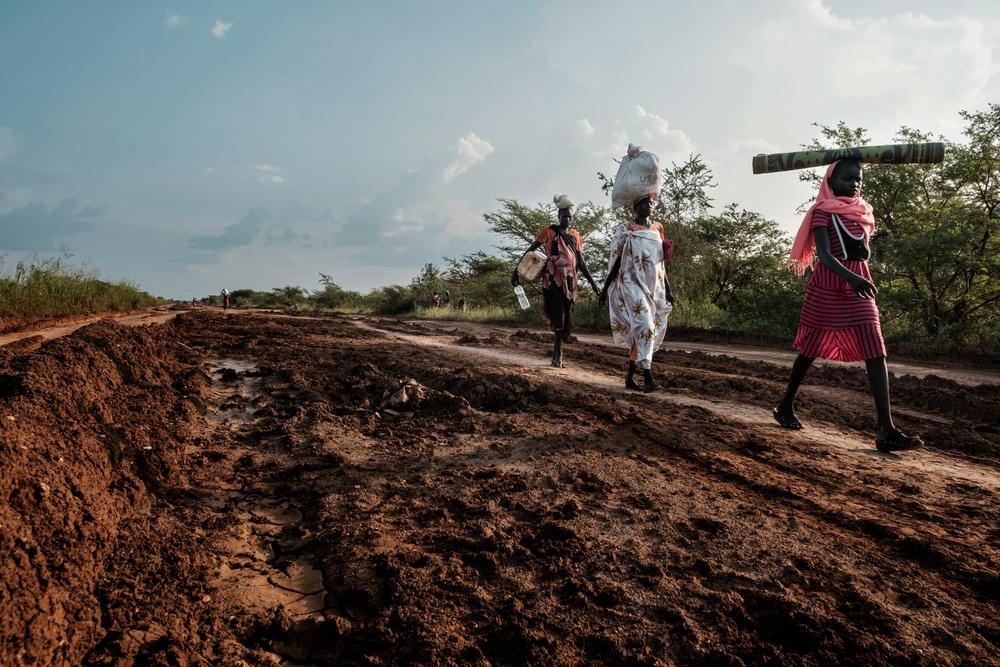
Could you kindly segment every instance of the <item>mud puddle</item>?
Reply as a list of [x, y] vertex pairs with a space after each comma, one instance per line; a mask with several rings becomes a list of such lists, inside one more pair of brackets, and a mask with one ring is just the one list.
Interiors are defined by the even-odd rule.
[[[260, 439], [253, 429], [255, 412], [264, 401], [263, 382], [260, 371], [254, 363], [236, 358], [210, 358], [207, 363], [213, 381], [209, 391], [210, 402], [205, 418], [227, 440], [226, 456], [235, 462], [231, 475], [210, 480], [198, 490], [215, 499], [215, 506], [232, 526], [231, 534], [218, 544], [221, 563], [214, 594], [223, 608], [243, 616], [274, 619], [277, 624], [307, 625], [325, 622], [326, 596], [322, 575], [313, 558], [300, 550], [304, 540], [303, 513], [284, 483], [262, 481], [251, 463], [258, 452], [281, 447], [276, 440]], [[275, 664], [299, 664], [311, 656], [307, 648], [272, 639], [268, 644]]]

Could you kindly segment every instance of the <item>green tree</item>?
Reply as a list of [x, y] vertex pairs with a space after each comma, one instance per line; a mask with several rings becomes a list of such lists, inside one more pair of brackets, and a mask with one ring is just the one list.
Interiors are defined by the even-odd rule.
[[691, 154], [687, 160], [679, 165], [672, 162], [670, 167], [663, 169], [663, 182], [657, 202], [656, 212], [668, 226], [688, 224], [695, 220], [706, 216], [714, 201], [710, 191], [717, 186], [714, 175], [700, 154]]
[[707, 252], [703, 262], [708, 268], [708, 279], [711, 288], [708, 297], [711, 303], [723, 309], [727, 309], [751, 288], [770, 282], [782, 269], [790, 245], [787, 237], [774, 221], [766, 219], [758, 213], [739, 208], [737, 204], [731, 203], [718, 215], [697, 218], [691, 225]]
[[345, 290], [335, 283], [330, 275], [320, 273], [320, 280], [321, 290], [311, 295], [310, 302], [314, 307], [333, 310], [348, 307], [354, 308], [361, 304], [361, 295], [356, 292]]
[[468, 305], [483, 306], [497, 306], [510, 305], [512, 298], [510, 280], [512, 261], [500, 257], [488, 255], [481, 251], [458, 258], [444, 258], [449, 265], [444, 274], [446, 282], [451, 289], [453, 302], [464, 296]]
[[410, 289], [415, 303], [412, 305], [419, 305], [428, 306], [432, 304], [434, 294], [442, 294], [446, 288], [444, 278], [439, 268], [431, 263], [425, 264], [420, 273], [411, 280]]
[[[502, 241], [498, 249], [513, 262], [517, 260], [534, 240], [541, 229], [555, 223], [557, 219], [555, 205], [543, 203], [530, 207], [512, 199], [499, 198], [500, 209], [483, 215], [487, 228], [501, 237]], [[609, 247], [610, 235], [617, 221], [608, 215], [608, 210], [589, 201], [574, 207], [572, 227], [580, 233], [583, 244], [583, 259], [594, 277], [605, 272]]]
[[714, 175], [699, 154], [692, 154], [681, 164], [673, 163], [663, 170], [663, 182], [653, 216], [663, 222], [666, 236], [674, 242], [674, 257], [670, 267], [671, 285], [681, 302], [688, 305], [705, 302], [711, 299], [713, 284], [712, 268], [710, 259], [714, 252], [703, 234], [698, 231], [697, 223], [707, 217], [713, 203], [712, 190], [717, 186]]
[[390, 285], [370, 291], [363, 297], [362, 302], [366, 310], [385, 315], [400, 315], [414, 310], [415, 296], [413, 291], [409, 286]]

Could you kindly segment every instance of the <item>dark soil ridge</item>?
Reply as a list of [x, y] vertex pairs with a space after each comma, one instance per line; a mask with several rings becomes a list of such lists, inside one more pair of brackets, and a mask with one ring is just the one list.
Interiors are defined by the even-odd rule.
[[[550, 665], [995, 664], [1000, 638], [1000, 539], [997, 494], [991, 487], [909, 472], [883, 461], [816, 449], [775, 429], [752, 428], [689, 406], [666, 410], [636, 397], [623, 398], [503, 364], [456, 359], [450, 351], [410, 345], [335, 317], [316, 320], [204, 313], [180, 314], [172, 324], [129, 329], [105, 322], [36, 348], [0, 349], [0, 499], [0, 543], [5, 585], [0, 590], [0, 664], [208, 665], [270, 664], [282, 658], [295, 664], [546, 664]], [[238, 500], [258, 491], [269, 502], [291, 501], [303, 516], [269, 543], [271, 563], [307, 560], [322, 571], [322, 616], [296, 617], [278, 606], [265, 615], [234, 607], [219, 579], [220, 568], [234, 566], [221, 543], [243, 526], [225, 490]], [[700, 356], [673, 371], [672, 382], [733, 400], [770, 382], [767, 368], [739, 366], [747, 382], [733, 382]], [[230, 433], [204, 428], [216, 398], [206, 359], [242, 358], [255, 369], [219, 372], [222, 383], [254, 382], [254, 397], [226, 399], [229, 412], [247, 415], [244, 427]], [[605, 353], [574, 346], [574, 360], [607, 367]], [[823, 386], [851, 398], [853, 378], [822, 377]], [[544, 347], [530, 335], [485, 341], [488, 345]], [[871, 408], [846, 402], [858, 414]]]
[[123, 328], [104, 321], [81, 328], [74, 335], [47, 343], [34, 352], [0, 351], [0, 498], [0, 551], [5, 585], [0, 598], [0, 654], [15, 663], [80, 664], [106, 636], [111, 624], [104, 581], [111, 563], [127, 560], [127, 550], [137, 550], [145, 576], [175, 576], [178, 595], [195, 595], [205, 587], [206, 565], [197, 549], [175, 550], [171, 542], [180, 534], [186, 540], [193, 538], [168, 516], [148, 521], [157, 504], [153, 494], [166, 495], [185, 478], [183, 447], [189, 437], [181, 427], [198, 412], [198, 395], [204, 381], [189, 351], [174, 342], [169, 327]]

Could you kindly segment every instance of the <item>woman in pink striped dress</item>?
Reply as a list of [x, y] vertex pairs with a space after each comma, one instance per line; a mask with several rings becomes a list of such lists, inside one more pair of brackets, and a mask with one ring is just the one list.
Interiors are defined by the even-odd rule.
[[794, 345], [799, 352], [793, 366], [788, 386], [783, 398], [772, 414], [782, 427], [797, 430], [803, 428], [794, 411], [794, 400], [798, 389], [814, 359], [818, 357], [843, 362], [865, 362], [874, 396], [879, 425], [876, 446], [879, 451], [886, 452], [912, 449], [922, 444], [920, 438], [904, 434], [893, 424], [889, 395], [886, 350], [881, 331], [879, 313], [875, 300], [877, 289], [872, 282], [868, 264], [870, 235], [874, 230], [872, 207], [861, 197], [862, 169], [858, 162], [845, 160], [832, 163], [827, 170], [815, 203], [806, 214], [791, 250], [792, 265], [800, 276], [819, 257], [807, 286], [806, 296]]

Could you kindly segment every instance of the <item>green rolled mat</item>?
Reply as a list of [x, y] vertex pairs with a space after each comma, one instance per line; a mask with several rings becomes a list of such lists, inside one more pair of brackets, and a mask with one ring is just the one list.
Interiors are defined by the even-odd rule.
[[906, 143], [877, 146], [865, 146], [849, 148], [822, 150], [810, 150], [770, 154], [759, 154], [753, 157], [752, 169], [754, 174], [779, 172], [827, 165], [842, 159], [852, 159], [867, 163], [884, 164], [922, 164], [943, 162], [945, 145], [941, 142], [928, 142], [926, 143]]

